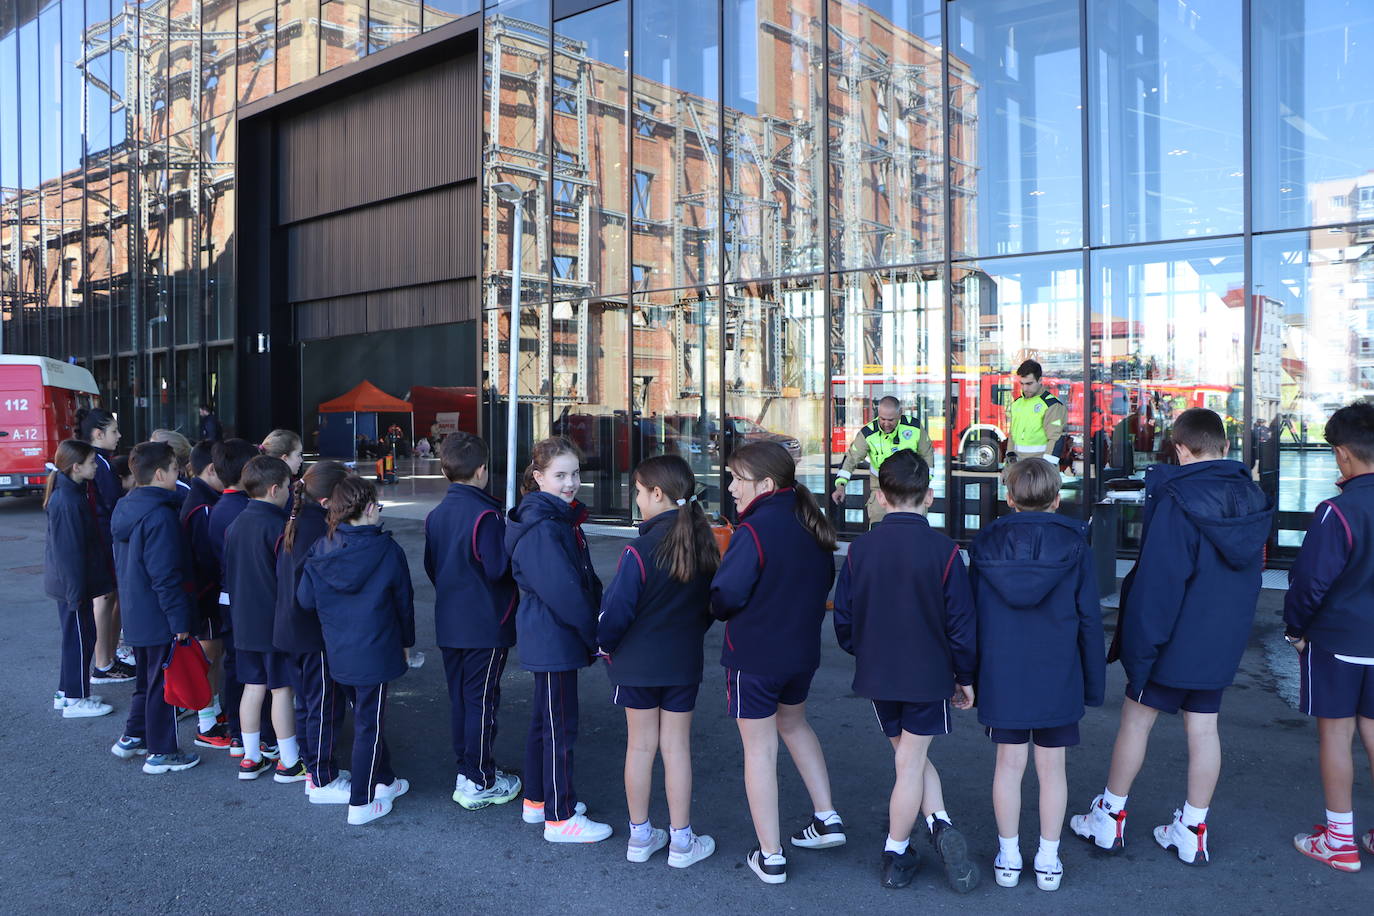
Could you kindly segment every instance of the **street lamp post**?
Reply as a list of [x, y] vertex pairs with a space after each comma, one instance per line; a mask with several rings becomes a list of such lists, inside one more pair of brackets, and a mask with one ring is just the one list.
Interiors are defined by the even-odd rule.
[[497, 198], [512, 205], [514, 221], [512, 244], [512, 285], [510, 299], [508, 355], [506, 472], [506, 488], [505, 507], [508, 511], [514, 507], [516, 496], [517, 361], [520, 306], [522, 277], [523, 191], [511, 182], [499, 182], [492, 185], [492, 190]]

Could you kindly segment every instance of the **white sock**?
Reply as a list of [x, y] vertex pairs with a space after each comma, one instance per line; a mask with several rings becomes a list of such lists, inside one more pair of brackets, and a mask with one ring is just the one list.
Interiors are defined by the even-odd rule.
[[1060, 841], [1049, 841], [1042, 836], [1039, 840], [1039, 847], [1035, 859], [1036, 868], [1049, 868], [1055, 865], [1059, 860], [1058, 853]]
[[952, 820], [945, 810], [942, 809], [925, 818], [928, 829], [933, 832], [934, 821], [938, 819], [952, 825]]
[[1128, 796], [1117, 796], [1108, 789], [1104, 788], [1102, 795], [1103, 805], [1107, 811], [1113, 813], [1118, 812], [1124, 809], [1127, 802]]
[[1325, 813], [1327, 822], [1329, 843], [1333, 848], [1346, 848], [1354, 845], [1353, 811], [1341, 813], [1327, 809]]
[[210, 705], [198, 710], [198, 728], [200, 732], [207, 732], [216, 725], [216, 720], [222, 711], [219, 700], [219, 696], [215, 695], [212, 699]]
[[886, 840], [884, 850], [894, 852], [900, 855], [905, 854], [908, 850], [910, 841], [909, 838], [905, 840], [899, 841], [893, 839], [889, 836]]
[[824, 824], [829, 818], [837, 816], [837, 812], [834, 810], [830, 810], [826, 811], [821, 811], [813, 812], [815, 819]]
[[242, 731], [242, 737], [246, 759], [256, 762], [261, 759], [261, 732], [254, 732]]
[[691, 825], [681, 828], [670, 828], [670, 838], [672, 847], [680, 851], [686, 851], [692, 846], [693, 835]]
[[998, 835], [999, 853], [998, 858], [1003, 866], [1020, 867], [1023, 862], [1019, 848], [1019, 835], [1007, 839]]
[[278, 745], [280, 753], [280, 762], [285, 769], [290, 769], [296, 765], [300, 758], [297, 738], [294, 736], [278, 739]]
[[1184, 825], [1189, 827], [1196, 826], [1205, 823], [1209, 808], [1196, 808], [1192, 806], [1185, 801], [1182, 811], [1182, 821]]
[[632, 841], [640, 845], [648, 844], [652, 834], [652, 826], [650, 820], [644, 822], [640, 824], [629, 823], [630, 837]]

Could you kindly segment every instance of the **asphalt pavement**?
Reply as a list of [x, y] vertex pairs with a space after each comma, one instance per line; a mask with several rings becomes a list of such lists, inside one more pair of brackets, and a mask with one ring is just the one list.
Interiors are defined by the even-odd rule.
[[[387, 728], [396, 770], [413, 784], [389, 816], [363, 828], [346, 825], [346, 807], [309, 805], [300, 785], [238, 781], [227, 752], [199, 749], [204, 763], [185, 773], [152, 776], [109, 754], [127, 713], [132, 684], [103, 688], [116, 713], [101, 719], [65, 720], [51, 708], [60, 638], [54, 603], [42, 594], [44, 520], [37, 499], [0, 499], [0, 593], [7, 594], [0, 647], [0, 743], [16, 767], [0, 824], [4, 909], [14, 912], [552, 913], [695, 912], [741, 913], [976, 912], [1111, 913], [1372, 911], [1374, 858], [1366, 857], [1364, 874], [1340, 875], [1295, 853], [1290, 838], [1323, 817], [1313, 723], [1292, 707], [1297, 662], [1279, 637], [1279, 592], [1265, 592], [1243, 668], [1223, 707], [1224, 772], [1208, 824], [1213, 864], [1191, 869], [1155, 846], [1149, 831], [1182, 803], [1186, 749], [1181, 722], [1162, 718], [1129, 805], [1128, 848], [1115, 859], [1099, 855], [1065, 830], [1063, 888], [1052, 894], [1037, 890], [1032, 877], [1013, 890], [996, 887], [989, 868], [997, 847], [990, 795], [994, 751], [971, 713], [957, 714], [954, 733], [932, 745], [950, 810], [984, 871], [983, 885], [963, 898], [949, 891], [931, 849], [921, 838], [922, 872], [908, 890], [883, 890], [878, 882], [892, 755], [867, 702], [850, 692], [852, 664], [828, 632], [809, 704], [813, 724], [826, 750], [836, 803], [847, 824], [848, 845], [827, 851], [788, 850], [788, 883], [765, 887], [743, 863], [755, 842], [746, 807], [738, 732], [724, 710], [719, 626], [708, 635], [706, 674], [694, 729], [694, 828], [717, 839], [716, 856], [685, 870], [669, 869], [662, 853], [643, 865], [624, 860], [623, 714], [611, 704], [603, 670], [583, 671], [575, 782], [592, 815], [615, 826], [613, 838], [595, 846], [553, 846], [520, 818], [519, 803], [467, 813], [450, 800], [454, 777], [441, 658], [433, 644], [432, 589], [421, 568], [422, 523], [404, 519], [387, 522], [409, 553], [417, 592], [418, 645], [428, 661], [405, 675], [392, 691]], [[1109, 668], [1108, 706], [1089, 712], [1082, 724], [1083, 744], [1069, 753], [1070, 811], [1082, 810], [1104, 782], [1124, 682], [1118, 665]], [[496, 758], [504, 770], [519, 771], [529, 713], [530, 681], [513, 656], [505, 678]], [[784, 751], [780, 752], [782, 828], [791, 833], [809, 817], [807, 796]], [[1363, 754], [1357, 751], [1357, 830], [1374, 828], [1374, 792]], [[1029, 863], [1038, 836], [1034, 776], [1028, 772], [1023, 801], [1022, 851]], [[602, 578], [608, 582], [624, 539], [604, 536], [592, 544]], [[666, 827], [660, 775], [652, 819]], [[182, 724], [182, 748], [191, 748], [194, 719]]]

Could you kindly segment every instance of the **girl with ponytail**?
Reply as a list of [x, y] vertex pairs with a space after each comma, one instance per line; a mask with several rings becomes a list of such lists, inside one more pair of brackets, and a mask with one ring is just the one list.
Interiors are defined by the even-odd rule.
[[844, 825], [832, 806], [828, 772], [821, 745], [807, 720], [805, 702], [820, 659], [820, 636], [826, 601], [834, 576], [835, 534], [809, 491], [796, 480], [796, 464], [788, 452], [775, 442], [760, 442], [741, 447], [726, 462], [732, 479], [728, 490], [741, 509], [740, 521], [711, 584], [711, 612], [726, 623], [721, 663], [726, 669], [727, 712], [736, 719], [745, 752], [745, 786], [759, 844], [745, 860], [762, 882], [776, 884], [786, 881], [786, 859], [783, 853], [778, 816], [776, 759], [778, 739], [781, 735], [810, 795], [813, 817], [790, 838], [794, 847], [827, 848], [845, 843]]
[[96, 448], [96, 468], [90, 489], [91, 497], [101, 538], [103, 561], [108, 570], [109, 592], [94, 599], [93, 604], [96, 626], [93, 680], [103, 683], [115, 683], [133, 680], [136, 673], [134, 667], [117, 658], [115, 653], [121, 628], [115, 584], [115, 568], [110, 524], [115, 503], [124, 495], [124, 489], [113, 469], [112, 463], [121, 435], [116, 417], [104, 408], [79, 408], [76, 416], [78, 438]]
[[97, 456], [95, 447], [77, 440], [62, 441], [55, 453], [42, 504], [47, 514], [44, 574], [45, 592], [57, 601], [62, 640], [58, 691], [54, 695], [54, 708], [62, 711], [64, 718], [103, 716], [112, 712], [112, 707], [90, 693], [89, 671], [97, 633], [92, 600], [113, 590], [113, 583], [106, 565], [94, 510], [88, 496], [89, 484], [96, 474]]
[[[668, 844], [670, 866], [684, 868], [713, 854], [714, 839], [693, 833], [690, 816], [691, 788], [690, 726], [703, 670], [703, 638], [711, 622], [709, 603], [711, 577], [719, 564], [719, 553], [706, 516], [696, 496], [696, 480], [686, 461], [675, 455], [647, 458], [633, 474], [637, 506], [642, 518], [639, 537], [625, 549], [615, 576], [603, 597], [597, 628], [598, 644], [607, 656], [613, 703], [625, 708], [627, 732], [624, 778], [629, 816], [628, 860], [640, 863]], [[671, 832], [653, 828], [648, 820], [654, 758], [662, 753]]]

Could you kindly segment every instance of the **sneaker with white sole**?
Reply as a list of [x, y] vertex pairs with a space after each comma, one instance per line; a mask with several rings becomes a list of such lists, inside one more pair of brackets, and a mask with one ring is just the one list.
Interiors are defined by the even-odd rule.
[[135, 658], [132, 648], [126, 645], [121, 645], [117, 647], [115, 654], [116, 659], [124, 663], [129, 666], [135, 666]]
[[669, 839], [668, 832], [661, 828], [650, 828], [649, 836], [644, 843], [637, 843], [632, 831], [628, 841], [626, 857], [629, 862], [638, 863], [647, 862], [655, 853], [668, 845]]
[[286, 767], [279, 760], [273, 778], [275, 782], [285, 784], [305, 781], [309, 775], [303, 759], [299, 759], [293, 767]]
[[1070, 826], [1075, 835], [1091, 842], [1100, 849], [1111, 854], [1119, 853], [1125, 846], [1124, 833], [1127, 811], [1109, 812], [1105, 807], [1103, 796], [1099, 795], [1093, 799], [1089, 812], [1084, 815], [1076, 815], [1070, 818]]
[[993, 864], [995, 880], [998, 885], [1005, 888], [1013, 888], [1018, 886], [1023, 869], [1023, 860], [1019, 859], [1009, 861], [999, 852], [995, 858]]
[[[528, 824], [545, 824], [544, 803], [532, 801], [525, 799], [522, 806], [522, 820]], [[574, 815], [583, 815], [586, 811], [585, 803], [579, 802], [575, 804]]]
[[98, 717], [110, 714], [113, 710], [112, 706], [93, 697], [89, 697], [73, 700], [66, 700], [63, 709], [63, 718], [77, 718]]
[[457, 777], [452, 800], [467, 810], [478, 810], [493, 805], [505, 804], [517, 797], [522, 787], [521, 778], [497, 770], [492, 786], [483, 789], [473, 781], [461, 775]]
[[315, 804], [346, 804], [350, 801], [351, 789], [351, 779], [342, 773], [331, 782], [323, 786], [308, 785], [307, 792], [310, 803]]
[[238, 780], [255, 780], [266, 772], [273, 766], [273, 762], [265, 758], [254, 760], [246, 757], [241, 758], [237, 768]]
[[146, 758], [142, 768], [144, 773], [155, 775], [163, 774], [169, 772], [180, 772], [194, 767], [200, 763], [200, 757], [196, 754], [177, 751], [176, 753], [159, 755], [149, 754]]
[[747, 854], [746, 861], [749, 867], [762, 882], [769, 884], [780, 884], [785, 883], [787, 878], [786, 865], [786, 859], [781, 852], [767, 855], [763, 855], [760, 848], [756, 847]]
[[[1326, 825], [1316, 825], [1312, 834], [1299, 834], [1294, 837], [1294, 846], [1298, 851], [1339, 871], [1352, 873], [1360, 871], [1359, 849], [1353, 844], [1336, 847], [1331, 842]], [[1374, 831], [1361, 838], [1361, 844], [1374, 854]]]
[[561, 821], [545, 821], [544, 840], [554, 843], [593, 843], [605, 840], [613, 834], [613, 828], [608, 824], [592, 821], [584, 814], [576, 814], [572, 817]]
[[881, 886], [888, 889], [901, 889], [910, 885], [918, 872], [920, 861], [918, 851], [909, 847], [902, 853], [891, 850], [884, 850], [881, 859]]
[[93, 668], [90, 674], [90, 680], [93, 684], [100, 683], [107, 684], [122, 683], [134, 680], [136, 676], [136, 669], [117, 661], [107, 669]]
[[930, 831], [930, 842], [939, 855], [945, 870], [947, 883], [957, 893], [963, 894], [968, 893], [977, 887], [981, 879], [981, 872], [978, 866], [968, 855], [967, 841], [962, 832], [949, 821], [937, 817], [933, 821]]
[[1063, 864], [1057, 857], [1054, 862], [1047, 865], [1037, 860], [1035, 867], [1037, 886], [1041, 891], [1055, 891], [1059, 889], [1063, 874]]
[[145, 739], [123, 736], [111, 747], [111, 753], [122, 759], [128, 759], [138, 756], [147, 756], [148, 750]]
[[799, 848], [820, 849], [836, 847], [845, 844], [847, 839], [844, 830], [843, 822], [838, 814], [832, 814], [822, 821], [813, 816], [807, 825], [792, 835], [790, 839], [791, 843]]
[[410, 786], [408, 780], [397, 777], [389, 785], [377, 784], [374, 788], [374, 798], [392, 800], [406, 794]]
[[390, 798], [378, 798], [370, 803], [356, 806], [351, 804], [348, 810], [347, 821], [349, 825], [359, 826], [370, 823], [392, 812], [392, 802]]
[[686, 868], [711, 856], [716, 850], [715, 840], [710, 836], [692, 834], [690, 845], [684, 850], [670, 844], [668, 859], [669, 866], [676, 868]]
[[[69, 701], [64, 692], [60, 690], [54, 692], [53, 699], [53, 709], [59, 711], [64, 709], [69, 703], [72, 704], [79, 702], [81, 698], [73, 698]], [[85, 699], [90, 699], [99, 702], [103, 701], [103, 697], [99, 695], [91, 695]]]
[[1207, 827], [1205, 823], [1193, 826], [1183, 825], [1181, 810], [1176, 810], [1170, 824], [1154, 828], [1153, 834], [1156, 841], [1165, 850], [1175, 847], [1179, 860], [1188, 865], [1203, 866], [1209, 864], [1207, 841]]

